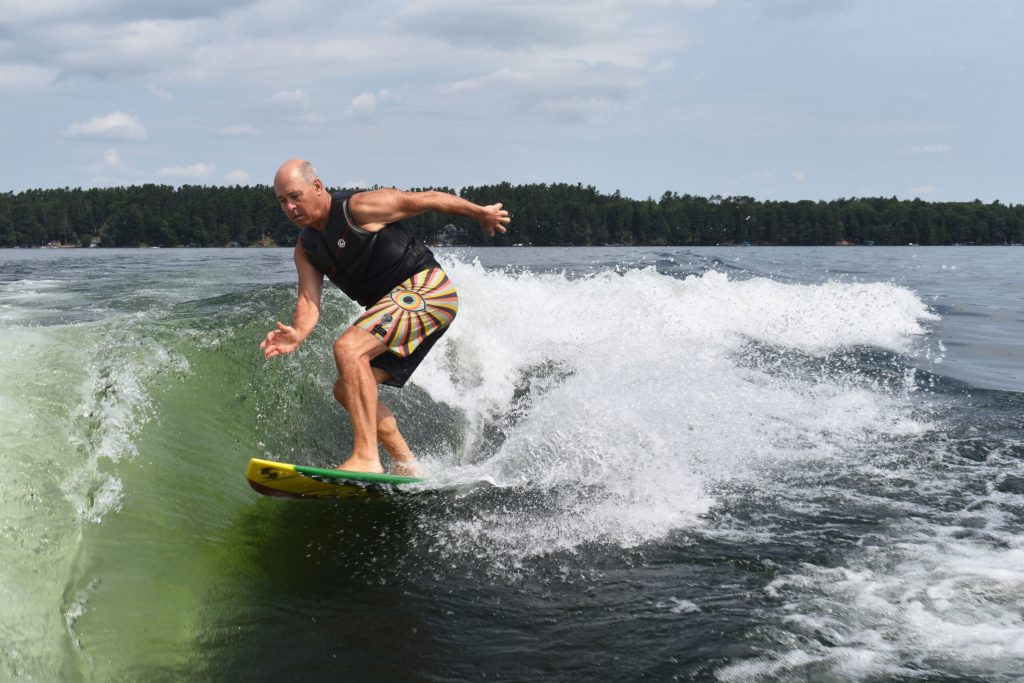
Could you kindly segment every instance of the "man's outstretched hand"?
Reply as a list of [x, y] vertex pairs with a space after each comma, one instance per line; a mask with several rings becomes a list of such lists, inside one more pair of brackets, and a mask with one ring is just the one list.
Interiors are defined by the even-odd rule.
[[269, 359], [277, 355], [290, 353], [294, 351], [299, 347], [301, 340], [297, 331], [292, 327], [285, 325], [280, 322], [276, 322], [277, 328], [268, 333], [265, 340], [260, 345], [260, 349], [264, 351], [265, 358]]
[[487, 232], [488, 236], [493, 237], [496, 232], [506, 233], [506, 225], [510, 223], [511, 218], [507, 210], [502, 209], [502, 203], [497, 203], [483, 207], [484, 215], [478, 221], [483, 229]]

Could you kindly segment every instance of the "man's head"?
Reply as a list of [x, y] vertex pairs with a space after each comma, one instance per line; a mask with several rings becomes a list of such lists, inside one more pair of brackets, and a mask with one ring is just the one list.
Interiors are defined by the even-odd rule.
[[281, 165], [274, 177], [274, 189], [279, 204], [289, 220], [300, 227], [312, 226], [321, 229], [325, 226], [330, 212], [331, 198], [319, 178], [315, 168], [307, 161], [300, 159], [290, 159]]

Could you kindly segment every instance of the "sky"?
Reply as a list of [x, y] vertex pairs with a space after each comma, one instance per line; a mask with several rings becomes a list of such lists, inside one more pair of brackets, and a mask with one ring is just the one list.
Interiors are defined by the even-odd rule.
[[296, 156], [311, 160], [328, 186], [461, 187], [498, 183], [578, 183], [640, 199], [671, 193], [793, 201], [875, 196], [944, 201], [1024, 202], [1024, 2], [1014, 0], [360, 0], [0, 0], [0, 193], [55, 187], [100, 187], [137, 184], [270, 185], [279, 163]]

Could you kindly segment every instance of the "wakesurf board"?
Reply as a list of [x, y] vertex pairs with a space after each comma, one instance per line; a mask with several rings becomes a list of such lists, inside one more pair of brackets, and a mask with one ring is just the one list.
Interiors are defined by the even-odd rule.
[[251, 487], [260, 494], [273, 497], [296, 498], [334, 499], [408, 493], [410, 486], [423, 482], [423, 478], [386, 474], [379, 474], [328, 469], [283, 463], [253, 458], [249, 462], [246, 472], [247, 479]]

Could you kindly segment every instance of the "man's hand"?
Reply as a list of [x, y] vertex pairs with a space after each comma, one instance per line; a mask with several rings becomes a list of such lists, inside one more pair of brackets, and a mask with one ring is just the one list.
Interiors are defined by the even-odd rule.
[[506, 229], [505, 225], [510, 223], [511, 218], [507, 210], [502, 209], [502, 203], [498, 203], [483, 207], [484, 215], [479, 218], [478, 221], [482, 228], [487, 232], [488, 236], [493, 237], [496, 231], [501, 233], [505, 233]]
[[277, 355], [290, 353], [296, 350], [301, 343], [302, 339], [296, 330], [292, 327], [287, 326], [280, 322], [276, 322], [277, 328], [268, 333], [265, 340], [260, 345], [260, 349], [265, 353], [265, 358], [269, 359]]

